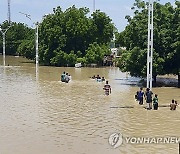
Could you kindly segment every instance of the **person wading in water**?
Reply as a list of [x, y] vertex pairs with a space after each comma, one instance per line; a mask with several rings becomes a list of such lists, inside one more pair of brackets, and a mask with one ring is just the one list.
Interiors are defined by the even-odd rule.
[[141, 86], [139, 93], [138, 91], [138, 97], [137, 95], [139, 102], [140, 103], [138, 104], [143, 105], [143, 98], [144, 94], [143, 89]]
[[[176, 101], [173, 98], [172, 103], [170, 104], [170, 110], [176, 110], [176, 107], [178, 106], [177, 101]], [[176, 102], [176, 103], [175, 103]]]
[[151, 110], [152, 108], [152, 94], [153, 96], [152, 90], [151, 92], [149, 88], [147, 88], [146, 91], [145, 96], [146, 96], [147, 110]]
[[153, 104], [154, 110], [158, 110], [158, 95], [156, 93], [155, 96], [153, 99]]
[[107, 84], [105, 84], [103, 89], [105, 90], [105, 95], [108, 96], [111, 92], [111, 87], [108, 82], [107, 80], [106, 83]]

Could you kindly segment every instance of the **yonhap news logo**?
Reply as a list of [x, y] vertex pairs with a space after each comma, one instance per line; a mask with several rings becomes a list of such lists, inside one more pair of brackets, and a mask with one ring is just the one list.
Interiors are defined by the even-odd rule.
[[167, 137], [125, 137], [120, 133], [114, 133], [109, 136], [109, 144], [114, 148], [116, 148], [122, 145], [123, 144], [180, 144], [180, 137], [169, 137], [171, 136]]
[[121, 133], [114, 133], [110, 135], [109, 140], [109, 144], [114, 148], [116, 148], [120, 146], [123, 142], [123, 137]]

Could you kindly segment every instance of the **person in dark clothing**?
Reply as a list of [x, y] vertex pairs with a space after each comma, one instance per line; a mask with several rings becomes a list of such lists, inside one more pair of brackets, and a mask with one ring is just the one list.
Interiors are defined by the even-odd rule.
[[105, 83], [103, 90], [104, 89], [106, 97], [107, 96], [110, 94], [111, 94], [111, 87], [109, 83], [107, 82], [109, 81], [106, 81], [106, 85]]
[[101, 80], [103, 81], [101, 82], [105, 81], [105, 79], [103, 76]]
[[151, 92], [149, 88], [147, 88], [146, 91], [145, 96], [146, 96], [147, 110], [151, 110], [152, 108], [152, 94], [153, 96], [152, 90]]
[[137, 91], [135, 97], [136, 101], [139, 101], [138, 95], [139, 91]]
[[61, 76], [61, 81], [64, 82], [65, 82], [65, 78], [66, 74], [64, 71]]
[[176, 110], [177, 104], [176, 104], [174, 99], [173, 99], [171, 104], [170, 105], [170, 110]]
[[142, 105], [143, 105], [143, 98], [144, 94], [143, 89], [141, 86], [139, 93], [138, 91], [138, 96], [139, 104]]
[[95, 75], [89, 78], [96, 79]]
[[154, 110], [158, 110], [158, 95], [156, 93], [155, 96], [153, 99], [153, 104]]

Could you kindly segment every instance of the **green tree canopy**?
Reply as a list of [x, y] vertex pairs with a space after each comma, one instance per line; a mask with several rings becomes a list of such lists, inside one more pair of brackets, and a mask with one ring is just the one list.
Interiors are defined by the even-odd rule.
[[109, 55], [111, 52], [108, 46], [104, 44], [100, 45], [96, 43], [98, 42], [94, 42], [92, 45], [91, 43], [89, 47], [86, 51], [85, 59], [87, 64], [96, 63], [94, 64], [102, 65], [102, 62], [105, 55]]
[[[154, 41], [153, 72], [153, 76], [156, 77], [157, 75], [174, 73], [172, 74], [179, 74], [180, 63], [178, 63], [180, 60], [180, 54], [178, 49], [179, 47], [179, 40], [180, 34], [179, 36], [180, 29], [179, 2], [176, 2], [176, 7], [173, 7], [169, 2], [164, 5], [157, 3], [159, 2], [154, 2]], [[148, 4], [140, 0], [136, 0], [132, 9], [134, 9], [134, 17], [125, 16], [129, 23], [123, 32], [119, 33], [116, 42], [117, 43], [124, 47], [126, 47], [127, 51], [123, 53], [119, 63], [119, 67], [124, 71], [129, 71], [133, 75], [138, 76], [142, 76], [142, 77], [146, 76], [147, 45], [148, 13]]]
[[[25, 25], [21, 23], [12, 22], [10, 26], [8, 22], [9, 21], [6, 21], [1, 25], [2, 29], [6, 29], [9, 25], [10, 27], [6, 34], [6, 54], [11, 55], [13, 55], [17, 53], [18, 46], [25, 40], [32, 39], [33, 39], [34, 33], [33, 33], [34, 31], [30, 28], [29, 28]], [[0, 47], [2, 50], [2, 35], [0, 35]]]
[[[53, 14], [50, 14], [46, 16], [40, 26], [40, 62], [46, 65], [57, 65], [57, 60], [59, 56], [65, 53], [72, 56], [71, 51], [80, 58], [83, 58], [87, 54], [86, 51], [93, 42], [97, 42], [98, 45], [105, 44], [109, 44], [112, 38], [113, 34], [113, 29], [114, 27], [112, 23], [110, 18], [104, 13], [98, 10], [91, 15], [91, 17], [88, 17], [89, 9], [87, 8], [79, 8], [79, 9], [73, 6], [63, 11], [58, 7], [53, 10]], [[59, 66], [63, 65], [60, 62], [58, 65]], [[66, 65], [67, 62], [64, 61]], [[60, 52], [60, 55], [57, 53]]]
[[[105, 13], [98, 10], [89, 15], [89, 9], [85, 7], [86, 8], [76, 8], [73, 4], [73, 6], [69, 8], [64, 11], [62, 11], [61, 7], [54, 8], [52, 13], [43, 17], [42, 23], [39, 23], [39, 56], [40, 64], [46, 65], [63, 66], [73, 66], [76, 62], [90, 63], [89, 55], [91, 48], [95, 47], [95, 51], [92, 51], [95, 55], [93, 62], [94, 63], [100, 64], [104, 55], [107, 51], [107, 47], [111, 41], [113, 36], [113, 30], [115, 29], [111, 19]], [[35, 29], [29, 28], [25, 25], [20, 23], [12, 23], [11, 27], [8, 31], [7, 36], [7, 54], [14, 54], [18, 52], [20, 55], [24, 56], [29, 59], [35, 59]], [[7, 27], [8, 25], [7, 21], [2, 24], [2, 27]], [[2, 44], [1, 42], [0, 47], [2, 49]]]

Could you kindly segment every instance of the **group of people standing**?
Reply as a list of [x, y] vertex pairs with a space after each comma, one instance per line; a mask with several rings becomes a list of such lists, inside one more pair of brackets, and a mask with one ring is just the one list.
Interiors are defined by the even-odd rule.
[[[152, 95], [153, 97], [153, 92], [148, 88], [147, 88], [145, 93], [143, 90], [143, 88], [140, 88], [139, 92], [138, 90], [135, 96], [136, 100], [139, 101], [140, 106], [141, 105], [143, 105], [143, 99], [145, 98], [147, 105], [147, 110], [151, 110], [152, 109], [152, 105], [153, 103], [153, 108], [154, 110], [158, 110], [158, 105], [159, 107], [158, 102], [158, 96], [159, 95], [155, 94], [153, 99]], [[177, 105], [178, 107], [177, 101], [173, 100], [172, 99], [172, 103], [170, 105], [170, 110], [176, 110]]]
[[71, 75], [66, 72], [63, 72], [61, 75], [61, 81], [67, 83], [71, 80]]
[[144, 97], [145, 98], [147, 105], [147, 110], [151, 110], [152, 108], [152, 103], [153, 101], [153, 106], [154, 110], [157, 110], [158, 108], [158, 96], [156, 93], [153, 99], [152, 96], [153, 96], [153, 92], [148, 88], [147, 88], [145, 93], [143, 90], [143, 88], [140, 88], [139, 92], [138, 90], [135, 96], [136, 100], [140, 102], [139, 103], [140, 105], [144, 105], [143, 104]]

